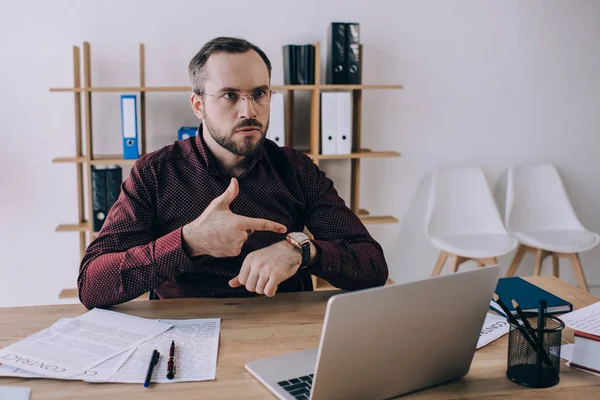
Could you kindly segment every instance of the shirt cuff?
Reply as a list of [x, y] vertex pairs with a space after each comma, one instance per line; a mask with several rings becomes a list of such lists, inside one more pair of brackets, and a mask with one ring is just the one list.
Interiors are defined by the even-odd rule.
[[191, 270], [193, 263], [184, 250], [182, 244], [182, 228], [179, 228], [159, 238], [155, 241], [154, 252], [154, 259], [161, 276], [172, 277]]
[[321, 240], [317, 240], [313, 239], [311, 241], [320, 254], [319, 261], [314, 265], [308, 267], [307, 271], [311, 272], [319, 272], [334, 273], [337, 269], [337, 260], [339, 256], [339, 252], [337, 251], [335, 246], [330, 242]]

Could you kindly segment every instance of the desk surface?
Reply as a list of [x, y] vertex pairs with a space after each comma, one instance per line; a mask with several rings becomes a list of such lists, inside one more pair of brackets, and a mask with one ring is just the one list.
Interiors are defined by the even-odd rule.
[[[111, 308], [116, 311], [148, 318], [179, 319], [204, 318], [222, 318], [216, 377], [214, 381], [160, 384], [146, 390], [141, 384], [102, 384], [46, 379], [28, 379], [0, 377], [0, 385], [28, 386], [32, 388], [32, 400], [75, 398], [98, 399], [112, 398], [127, 399], [164, 399], [167, 395], [179, 399], [210, 399], [233, 398], [256, 399], [275, 397], [245, 370], [244, 365], [247, 361], [311, 347], [318, 346], [327, 299], [339, 290], [311, 292], [279, 294], [272, 298], [262, 297], [239, 299], [188, 299], [130, 302]], [[408, 395], [406, 398], [429, 398], [433, 399], [464, 398], [494, 399], [525, 396], [529, 399], [540, 398], [592, 398], [598, 395], [600, 388], [600, 378], [565, 366], [561, 365], [561, 381], [554, 387], [540, 390], [521, 387], [505, 377], [508, 335], [505, 336], [476, 351], [470, 371], [464, 378], [454, 382]], [[57, 305], [53, 306], [0, 308], [0, 349], [49, 326], [61, 317], [74, 317], [87, 312], [82, 305]], [[526, 279], [572, 303], [575, 309], [594, 303], [598, 299], [554, 277], [527, 277]], [[567, 328], [564, 333], [565, 342], [573, 343], [572, 330]]]

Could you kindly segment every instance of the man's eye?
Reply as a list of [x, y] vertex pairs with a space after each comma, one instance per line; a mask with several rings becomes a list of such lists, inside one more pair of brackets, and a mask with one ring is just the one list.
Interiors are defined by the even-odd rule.
[[223, 94], [223, 97], [228, 100], [235, 101], [238, 99], [238, 95], [236, 93], [232, 92], [228, 92]]
[[266, 95], [266, 91], [262, 90], [258, 90], [258, 91], [253, 92], [253, 97], [254, 99], [258, 99], [262, 98]]

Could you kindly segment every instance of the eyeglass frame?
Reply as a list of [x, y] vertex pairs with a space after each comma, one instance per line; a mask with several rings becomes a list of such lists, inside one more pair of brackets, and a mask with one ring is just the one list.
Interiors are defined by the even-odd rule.
[[[202, 91], [198, 91], [194, 90], [194, 93], [200, 96], [207, 95], [213, 97], [217, 99], [222, 98], [225, 94], [234, 93], [239, 96], [243, 100], [245, 100], [246, 96], [250, 96], [254, 104], [259, 105], [264, 105], [269, 104], [272, 98], [273, 94], [276, 94], [277, 92], [271, 89], [264, 89], [265, 93], [268, 93], [269, 97], [269, 101], [265, 103], [258, 103], [254, 98], [254, 93], [247, 93], [237, 92], [233, 90], [227, 90], [220, 94], [212, 94]], [[237, 99], [233, 106], [237, 105], [240, 99]], [[230, 99], [224, 98], [225, 101], [231, 101]]]

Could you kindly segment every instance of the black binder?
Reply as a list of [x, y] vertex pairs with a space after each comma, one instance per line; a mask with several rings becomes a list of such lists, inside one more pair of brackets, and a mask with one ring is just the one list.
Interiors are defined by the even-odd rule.
[[326, 69], [326, 83], [331, 84], [345, 84], [347, 79], [346, 74], [346, 23], [332, 22], [329, 27], [328, 36], [327, 66]]
[[315, 50], [314, 45], [307, 44], [303, 45], [287, 45], [283, 46], [284, 84], [314, 84], [314, 76]]
[[109, 165], [106, 170], [106, 186], [107, 206], [107, 210], [110, 211], [110, 210], [118, 198], [121, 192], [122, 176], [122, 168], [117, 165]]
[[95, 232], [100, 231], [108, 212], [106, 186], [106, 168], [103, 166], [92, 166], [91, 169], [92, 203], [93, 221], [93, 228]]
[[296, 54], [294, 45], [284, 45], [283, 48], [283, 56], [284, 78], [284, 84], [289, 85], [294, 84], [298, 84], [295, 82], [296, 74]]
[[361, 84], [360, 57], [360, 38], [359, 23], [346, 23], [346, 52], [346, 83], [351, 84]]
[[91, 174], [92, 196], [93, 228], [95, 232], [99, 232], [111, 208], [119, 197], [121, 191], [122, 177], [122, 167], [115, 165], [108, 166], [99, 165], [97, 166], [92, 166]]

